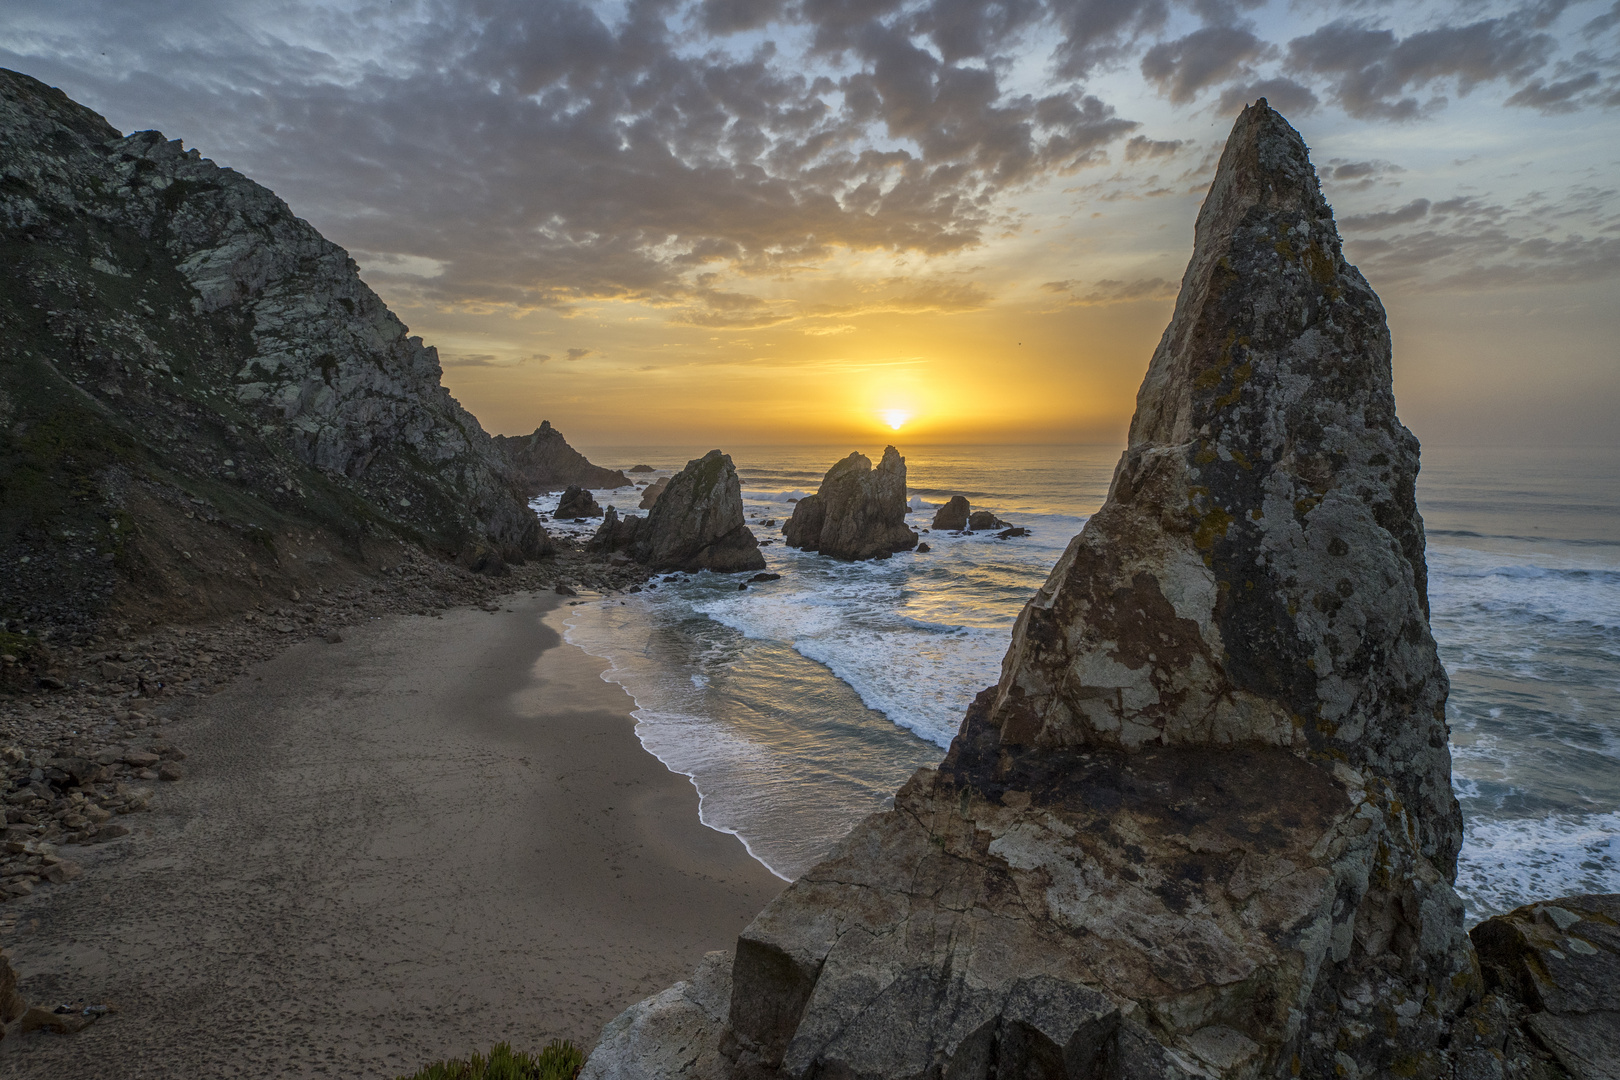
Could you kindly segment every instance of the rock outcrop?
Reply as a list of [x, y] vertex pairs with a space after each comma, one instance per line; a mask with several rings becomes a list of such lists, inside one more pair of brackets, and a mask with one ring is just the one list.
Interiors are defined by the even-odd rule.
[[568, 486], [560, 497], [557, 507], [553, 513], [553, 517], [560, 520], [599, 517], [603, 516], [603, 510], [595, 500], [592, 493], [579, 486]]
[[968, 528], [974, 531], [987, 531], [1007, 528], [1010, 524], [1001, 520], [992, 511], [980, 510], [972, 513], [969, 517]]
[[1482, 1076], [1487, 1075], [1490, 1059], [1498, 1054], [1507, 1059], [1533, 1057], [1537, 1046], [1546, 1049], [1575, 1080], [1617, 1080], [1620, 1076], [1620, 894], [1570, 896], [1525, 906], [1484, 922], [1470, 930], [1488, 990], [1501, 1001], [1496, 1011], [1506, 1022], [1470, 1024], [1473, 1033], [1495, 1037], [1476, 1049]]
[[0, 566], [28, 565], [28, 574], [0, 573], [0, 613], [83, 631], [110, 613], [209, 615], [264, 599], [255, 582], [321, 580], [318, 573], [281, 557], [293, 540], [322, 542], [324, 565], [371, 565], [378, 546], [421, 545], [446, 555], [482, 547], [511, 562], [546, 553], [550, 544], [489, 437], [442, 385], [437, 353], [408, 331], [361, 279], [354, 262], [266, 189], [151, 130], [123, 136], [94, 113], [24, 74], [0, 70], [0, 396]]
[[955, 495], [937, 510], [931, 524], [933, 530], [958, 531], [966, 529], [971, 511], [971, 505], [967, 497]]
[[[923, 770], [762, 912], [737, 940], [725, 1023], [693, 1029], [684, 1045], [719, 1076], [985, 1077], [1449, 1077], [1452, 1026], [1483, 990], [1452, 883], [1461, 833], [1442, 715], [1448, 686], [1428, 628], [1423, 533], [1414, 498], [1418, 444], [1394, 416], [1389, 338], [1378, 297], [1347, 262], [1300, 136], [1261, 100], [1238, 118], [1201, 213], [1174, 317], [1151, 361], [1112, 490], [1018, 619], [999, 683], [979, 694], [941, 766]], [[624, 1061], [630, 1044], [608, 1039], [591, 1060]]]
[[644, 490], [638, 505], [638, 509], [647, 510], [652, 509], [668, 486], [670, 477], [662, 477], [651, 484]]
[[783, 530], [787, 545], [849, 561], [889, 558], [894, 552], [915, 548], [919, 536], [904, 523], [907, 509], [905, 460], [889, 445], [875, 470], [867, 457], [855, 451], [828, 470], [816, 494], [800, 499]]
[[626, 487], [632, 483], [623, 472], [594, 465], [583, 455], [570, 446], [562, 434], [547, 421], [542, 421], [541, 426], [528, 436], [493, 436], [494, 445], [508, 463], [527, 497], [573, 486], [599, 490]]
[[588, 546], [593, 550], [607, 553], [622, 552], [655, 570], [732, 572], [764, 569], [765, 561], [757, 540], [744, 522], [740, 482], [730, 457], [714, 449], [702, 458], [690, 460], [684, 469], [673, 476], [647, 517], [620, 517], [611, 508]]

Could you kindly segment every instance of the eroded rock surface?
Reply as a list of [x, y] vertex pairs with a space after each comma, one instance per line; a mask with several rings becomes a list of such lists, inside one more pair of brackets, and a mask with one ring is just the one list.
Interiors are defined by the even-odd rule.
[[662, 477], [650, 484], [643, 492], [638, 505], [638, 509], [649, 510], [653, 508], [668, 486], [670, 477]]
[[855, 451], [828, 470], [816, 494], [800, 499], [783, 530], [787, 545], [850, 561], [888, 558], [895, 552], [914, 548], [919, 537], [904, 523], [907, 510], [905, 460], [892, 445], [888, 447], [875, 470], [867, 457]]
[[583, 455], [569, 445], [563, 435], [547, 421], [542, 421], [541, 426], [528, 436], [494, 436], [494, 446], [501, 452], [527, 496], [577, 486], [590, 489], [611, 489], [629, 486], [631, 482], [623, 472], [594, 465]]
[[1238, 118], [1201, 214], [1175, 314], [1151, 362], [1112, 491], [1019, 618], [999, 683], [978, 696], [941, 767], [924, 770], [761, 913], [739, 938], [715, 1076], [949, 1078], [1293, 1077], [1452, 1076], [1454, 1026], [1483, 991], [1452, 883], [1461, 834], [1442, 715], [1448, 686], [1428, 629], [1422, 524], [1413, 497], [1418, 444], [1394, 416], [1388, 331], [1377, 296], [1347, 262], [1300, 136], [1262, 101]]
[[1620, 894], [1584, 894], [1528, 905], [1481, 923], [1470, 931], [1488, 987], [1510, 1005], [1516, 1025], [1503, 1025], [1503, 1047], [1510, 1047], [1526, 1033], [1577, 1080], [1620, 1080]]
[[631, 516], [621, 518], [611, 509], [588, 545], [594, 552], [622, 552], [654, 570], [733, 572], [764, 569], [765, 561], [757, 540], [744, 522], [740, 482], [730, 457], [715, 449], [702, 458], [690, 460], [684, 469], [670, 478], [646, 518]]

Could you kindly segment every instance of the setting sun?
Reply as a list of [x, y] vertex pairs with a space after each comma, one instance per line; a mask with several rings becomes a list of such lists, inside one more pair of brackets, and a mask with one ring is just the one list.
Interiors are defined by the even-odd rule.
[[899, 430], [910, 418], [910, 414], [901, 410], [887, 410], [882, 415], [884, 420], [892, 430]]

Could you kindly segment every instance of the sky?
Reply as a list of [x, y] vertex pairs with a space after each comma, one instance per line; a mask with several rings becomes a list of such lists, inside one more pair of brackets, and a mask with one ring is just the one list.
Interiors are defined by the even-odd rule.
[[1620, 430], [1620, 1], [1356, 0], [652, 0], [593, 4], [530, 0], [9, 0], [0, 9], [0, 64], [57, 86], [125, 131], [155, 128], [269, 187], [356, 260], [367, 283], [440, 354], [446, 384], [491, 432], [520, 434], [549, 419], [576, 444], [1122, 443], [1144, 368], [1169, 318], [1200, 203], [1236, 111], [1262, 95], [1304, 134], [1346, 246], [1389, 310], [1400, 415], [1422, 440], [1452, 445], [1617, 445]]

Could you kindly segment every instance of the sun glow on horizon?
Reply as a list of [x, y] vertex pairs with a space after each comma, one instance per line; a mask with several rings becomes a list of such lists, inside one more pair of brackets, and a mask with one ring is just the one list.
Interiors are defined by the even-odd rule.
[[891, 429], [898, 431], [910, 418], [910, 414], [903, 410], [893, 409], [882, 412], [881, 416]]

